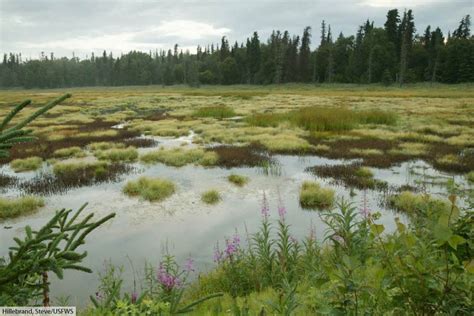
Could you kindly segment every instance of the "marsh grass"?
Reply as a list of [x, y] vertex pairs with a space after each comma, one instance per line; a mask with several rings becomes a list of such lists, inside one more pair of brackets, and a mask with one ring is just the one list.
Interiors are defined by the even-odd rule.
[[187, 149], [178, 148], [168, 149], [160, 148], [159, 150], [153, 151], [140, 156], [141, 161], [147, 164], [162, 163], [169, 166], [180, 167], [193, 163], [205, 166], [211, 166], [216, 164], [218, 160], [217, 154], [211, 151], [205, 151], [201, 149], [193, 149], [185, 150]]
[[66, 158], [79, 158], [84, 157], [87, 155], [86, 154], [81, 148], [77, 146], [73, 146], [73, 147], [64, 148], [56, 150], [53, 155], [54, 157], [59, 158], [65, 159]]
[[228, 118], [231, 117], [236, 116], [236, 115], [235, 111], [231, 108], [227, 106], [210, 106], [206, 107], [203, 107], [199, 109], [196, 110], [193, 114], [193, 116], [198, 117], [210, 117], [218, 119]]
[[134, 197], [134, 196], [138, 196], [148, 201], [152, 202], [161, 201], [167, 198], [173, 194], [176, 190], [175, 185], [170, 181], [165, 179], [144, 177], [140, 177], [137, 181], [130, 181], [124, 186], [123, 191], [126, 195]]
[[134, 171], [133, 167], [127, 164], [114, 163], [110, 164], [106, 162], [101, 161], [88, 163], [82, 162], [72, 162], [68, 163], [64, 162], [56, 163], [53, 168], [53, 173], [45, 172], [40, 173], [31, 179], [18, 184], [18, 189], [28, 194], [40, 194], [44, 195], [61, 194], [68, 192], [72, 188], [87, 186], [107, 182], [116, 182], [120, 180], [122, 175]]
[[262, 165], [265, 161], [271, 160], [271, 158], [263, 149], [260, 145], [252, 144], [248, 146], [219, 146], [211, 148], [210, 150], [217, 154], [218, 159], [217, 161], [217, 165], [229, 168], [243, 166], [247, 166], [251, 167], [258, 166]]
[[390, 206], [397, 210], [405, 213], [412, 216], [422, 214], [428, 210], [432, 212], [442, 212], [446, 215], [450, 209], [450, 203], [447, 201], [431, 197], [431, 196], [423, 194], [416, 194], [408, 191], [404, 191], [399, 194], [395, 195], [389, 197], [389, 206]]
[[232, 174], [227, 177], [228, 181], [232, 183], [237, 186], [241, 187], [248, 183], [249, 179], [248, 177], [235, 174]]
[[30, 214], [36, 211], [41, 207], [44, 206], [44, 200], [40, 198], [32, 196], [24, 196], [19, 198], [15, 199], [0, 198], [0, 220], [8, 219], [9, 218], [14, 218], [23, 215]]
[[130, 147], [126, 148], [114, 148], [106, 150], [99, 150], [94, 153], [95, 156], [100, 160], [105, 160], [113, 162], [133, 162], [137, 160], [138, 156], [138, 151], [133, 147]]
[[304, 107], [297, 110], [285, 113], [261, 113], [250, 116], [245, 120], [249, 125], [263, 127], [275, 127], [287, 121], [299, 127], [312, 132], [333, 131], [346, 131], [354, 128], [361, 124], [395, 125], [398, 117], [393, 113], [379, 110], [375, 110], [355, 111], [347, 108], [339, 107], [326, 107], [314, 106], [312, 107]]
[[370, 189], [385, 190], [388, 185], [386, 182], [374, 179], [372, 171], [365, 167], [361, 167], [360, 164], [355, 163], [353, 164], [329, 165], [310, 167], [307, 170], [320, 177], [325, 178], [332, 178], [334, 184], [347, 186], [348, 187], [362, 189]]
[[333, 189], [322, 187], [319, 183], [312, 181], [305, 181], [302, 185], [300, 190], [299, 201], [301, 206], [306, 209], [326, 209], [330, 208], [334, 205], [335, 197], [335, 192]]
[[122, 148], [126, 146], [125, 145], [121, 143], [111, 142], [94, 142], [88, 145], [88, 149], [92, 151], [101, 151], [118, 148]]
[[218, 191], [216, 190], [210, 190], [203, 193], [202, 192], [201, 199], [204, 203], [214, 205], [212, 204], [217, 204], [221, 199], [221, 197]]
[[17, 159], [13, 160], [10, 164], [11, 168], [16, 172], [34, 171], [40, 168], [43, 162], [43, 160], [39, 157], [34, 157], [36, 156], [22, 159]]

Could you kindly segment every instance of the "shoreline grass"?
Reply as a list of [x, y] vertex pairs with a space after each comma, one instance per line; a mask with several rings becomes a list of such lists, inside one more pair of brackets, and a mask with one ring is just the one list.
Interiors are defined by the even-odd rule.
[[317, 209], [319, 210], [331, 208], [334, 204], [335, 200], [335, 193], [334, 189], [322, 187], [319, 183], [312, 181], [304, 181], [300, 189], [299, 201], [301, 206], [305, 209]]
[[34, 171], [40, 168], [43, 162], [42, 158], [33, 156], [33, 157], [26, 158], [22, 159], [16, 159], [12, 161], [11, 161], [10, 165], [12, 169], [16, 172], [19, 172]]
[[153, 202], [158, 202], [163, 200], [169, 197], [176, 192], [176, 188], [174, 183], [168, 180], [159, 178], [152, 178], [144, 176], [135, 181], [131, 181], [127, 182], [123, 189], [123, 193], [129, 196], [134, 197], [138, 196], [148, 201]]
[[15, 199], [0, 198], [0, 221], [3, 220], [18, 217], [24, 215], [30, 214], [36, 212], [39, 208], [44, 206], [45, 204], [43, 199], [38, 197], [30, 196], [24, 196], [19, 198]]
[[201, 197], [201, 201], [202, 201], [207, 204], [213, 205], [216, 204], [222, 199], [220, 193], [216, 190], [212, 189], [214, 190], [209, 190], [205, 192], [202, 193]]
[[249, 182], [249, 178], [248, 177], [235, 174], [232, 174], [227, 177], [228, 181], [237, 186], [242, 187]]

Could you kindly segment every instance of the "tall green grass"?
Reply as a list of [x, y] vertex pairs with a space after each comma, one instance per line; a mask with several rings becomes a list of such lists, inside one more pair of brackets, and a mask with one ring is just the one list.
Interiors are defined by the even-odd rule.
[[39, 169], [41, 166], [43, 161], [42, 158], [38, 157], [29, 157], [27, 158], [21, 159], [17, 159], [13, 160], [10, 164], [11, 168], [16, 172], [33, 171]]
[[36, 211], [40, 207], [44, 206], [44, 200], [40, 198], [32, 196], [25, 196], [17, 199], [12, 199], [0, 198], [0, 220], [17, 217], [23, 215], [32, 213]]
[[356, 111], [346, 108], [305, 107], [297, 110], [285, 113], [263, 113], [255, 114], [244, 119], [249, 125], [263, 127], [275, 127], [284, 122], [289, 122], [294, 125], [309, 131], [342, 131], [354, 129], [360, 124], [372, 124], [393, 125], [397, 122], [397, 117], [394, 113], [378, 110]]

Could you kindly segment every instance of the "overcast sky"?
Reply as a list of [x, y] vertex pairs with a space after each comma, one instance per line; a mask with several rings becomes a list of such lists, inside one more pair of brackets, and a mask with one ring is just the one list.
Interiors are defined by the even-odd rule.
[[311, 1], [285, 0], [218, 0], [214, 1], [202, 0], [195, 1], [161, 0], [0, 0], [0, 53], [9, 52], [21, 52], [26, 58], [37, 58], [42, 50], [46, 53], [54, 52], [56, 56], [72, 56], [73, 51], [78, 57], [84, 57], [92, 52], [101, 53], [104, 49], [118, 54], [132, 50], [148, 51], [162, 48], [166, 49], [171, 48], [176, 43], [182, 48], [194, 52], [197, 44], [206, 45], [212, 43], [218, 43], [223, 35], [227, 36], [230, 42], [245, 40], [254, 30], [258, 31], [261, 39], [265, 40], [273, 29], [288, 30], [292, 34], [301, 34], [304, 27], [308, 25], [313, 29], [313, 43], [319, 43], [320, 22], [324, 19], [332, 28], [335, 37], [341, 31], [346, 35], [355, 34], [357, 27], [368, 18], [375, 21], [376, 26], [383, 26], [387, 9], [396, 8], [402, 11], [406, 8], [413, 8], [417, 32], [422, 33], [428, 24], [441, 27], [444, 33], [456, 28], [462, 16], [473, 13], [474, 0], [315, 0]]

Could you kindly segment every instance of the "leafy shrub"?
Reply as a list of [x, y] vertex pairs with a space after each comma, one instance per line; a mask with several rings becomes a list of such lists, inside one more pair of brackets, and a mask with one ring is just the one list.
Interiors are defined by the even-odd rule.
[[29, 214], [36, 211], [40, 207], [44, 206], [44, 200], [40, 198], [32, 196], [26, 196], [15, 199], [0, 198], [0, 220], [2, 219], [18, 217], [19, 216]]
[[214, 204], [218, 203], [221, 199], [221, 197], [218, 191], [216, 190], [210, 190], [205, 192], [201, 195], [201, 199], [204, 203], [209, 204]]
[[33, 171], [39, 169], [41, 166], [43, 161], [42, 158], [38, 157], [28, 157], [30, 158], [21, 159], [17, 159], [13, 160], [10, 164], [11, 168], [16, 172]]
[[248, 183], [249, 179], [248, 177], [235, 174], [232, 174], [227, 177], [228, 181], [236, 185], [241, 187]]
[[322, 209], [329, 208], [333, 206], [335, 197], [335, 193], [333, 189], [321, 187], [317, 182], [305, 181], [302, 185], [299, 198], [300, 204], [303, 208], [314, 209]]
[[139, 196], [146, 200], [153, 202], [157, 201], [161, 201], [172, 195], [176, 191], [175, 185], [171, 181], [163, 179], [157, 178], [140, 177], [137, 181], [128, 181], [123, 190], [124, 193], [130, 196]]
[[211, 117], [220, 119], [232, 117], [236, 115], [235, 111], [231, 108], [227, 106], [207, 106], [209, 107], [204, 107], [199, 109], [195, 111], [193, 115], [197, 117]]

